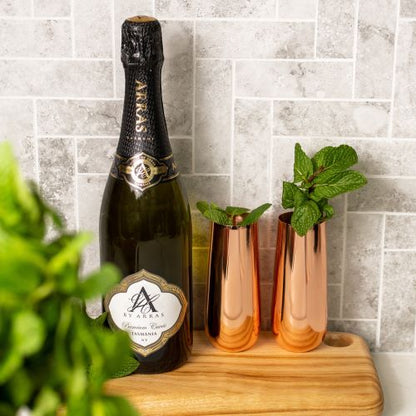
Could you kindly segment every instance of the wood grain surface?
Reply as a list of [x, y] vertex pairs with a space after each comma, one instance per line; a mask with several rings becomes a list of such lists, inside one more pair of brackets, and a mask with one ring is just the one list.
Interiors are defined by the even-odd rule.
[[237, 353], [227, 353], [214, 348], [207, 341], [204, 333], [196, 332], [194, 336], [194, 344], [193, 353], [188, 363], [179, 369], [169, 373], [154, 375], [143, 375], [137, 374], [120, 379], [110, 381], [107, 386], [109, 392], [126, 396], [140, 411], [142, 416], [181, 415], [248, 415], [333, 416], [366, 416], [381, 415], [383, 407], [383, 394], [371, 356], [363, 339], [353, 334], [339, 333], [329, 333], [324, 344], [314, 351], [306, 353], [291, 353], [280, 348], [271, 333], [262, 333], [256, 345], [248, 351]]

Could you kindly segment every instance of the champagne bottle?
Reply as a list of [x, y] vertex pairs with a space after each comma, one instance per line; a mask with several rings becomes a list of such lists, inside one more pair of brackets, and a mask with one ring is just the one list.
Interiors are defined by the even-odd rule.
[[117, 151], [106, 186], [102, 202], [100, 220], [100, 246], [101, 262], [112, 262], [120, 268], [123, 278], [105, 297], [104, 306], [108, 314], [108, 323], [112, 329], [128, 331], [132, 342], [132, 348], [140, 364], [137, 372], [154, 373], [170, 371], [182, 365], [190, 354], [192, 343], [192, 327], [191, 304], [192, 293], [191, 270], [191, 226], [189, 205], [172, 155], [163, 108], [161, 90], [161, 72], [163, 61], [161, 26], [155, 18], [143, 16], [126, 19], [122, 26], [122, 60], [126, 76], [124, 105], [121, 131]]

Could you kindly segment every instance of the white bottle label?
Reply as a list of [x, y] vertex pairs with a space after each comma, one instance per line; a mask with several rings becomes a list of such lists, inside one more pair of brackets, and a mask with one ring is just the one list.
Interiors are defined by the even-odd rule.
[[111, 328], [124, 330], [129, 333], [135, 351], [144, 356], [151, 354], [164, 346], [170, 337], [178, 331], [183, 322], [187, 306], [187, 301], [181, 289], [175, 285], [169, 284], [159, 276], [142, 269], [138, 272], [125, 278], [106, 295], [105, 302], [105, 308], [109, 315], [109, 321]]

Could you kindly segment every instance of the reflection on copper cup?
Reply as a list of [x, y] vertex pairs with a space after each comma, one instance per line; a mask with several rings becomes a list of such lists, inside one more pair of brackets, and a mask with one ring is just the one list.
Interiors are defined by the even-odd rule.
[[317, 225], [301, 238], [290, 225], [291, 213], [286, 213], [279, 216], [274, 279], [274, 288], [272, 308], [272, 329], [278, 343], [284, 349], [295, 352], [304, 352], [312, 350], [320, 345], [326, 333], [327, 321], [327, 272], [326, 235], [325, 222]]
[[232, 352], [242, 351], [251, 347], [257, 340], [260, 328], [259, 270], [258, 263], [258, 244], [257, 223], [246, 227], [227, 227], [212, 223], [211, 229], [211, 239], [205, 313], [205, 331], [211, 343], [216, 347], [225, 351]]

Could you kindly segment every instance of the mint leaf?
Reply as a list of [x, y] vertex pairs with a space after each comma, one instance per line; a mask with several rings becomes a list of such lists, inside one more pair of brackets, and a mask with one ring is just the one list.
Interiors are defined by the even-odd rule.
[[246, 208], [240, 207], [227, 206], [225, 210], [225, 211], [228, 215], [232, 217], [240, 215], [242, 215], [249, 212], [250, 210]]
[[328, 146], [318, 151], [312, 159], [314, 166], [315, 170], [320, 167], [323, 167], [327, 169], [331, 169], [338, 172], [346, 169], [358, 162], [358, 157], [356, 151], [350, 146], [344, 144], [337, 147]]
[[255, 223], [265, 211], [271, 207], [271, 203], [266, 203], [252, 210], [243, 220], [239, 225], [240, 226], [246, 226]]
[[292, 208], [301, 204], [308, 199], [307, 193], [298, 188], [298, 186], [290, 182], [283, 182], [282, 205], [284, 209]]
[[131, 374], [139, 367], [139, 363], [135, 358], [131, 356], [126, 356], [128, 357], [123, 357], [123, 359], [119, 362], [117, 370], [110, 375], [111, 378], [119, 378], [124, 377]]
[[11, 334], [13, 346], [16, 351], [23, 355], [31, 355], [37, 352], [42, 346], [45, 339], [45, 327], [41, 318], [35, 313], [29, 310], [23, 310], [14, 315]]
[[306, 154], [302, 149], [300, 144], [296, 142], [295, 149], [294, 174], [294, 181], [295, 183], [303, 181], [307, 182], [309, 177], [313, 174], [313, 165], [312, 161]]
[[310, 200], [305, 202], [301, 205], [295, 208], [291, 218], [291, 225], [300, 236], [304, 236], [314, 225], [318, 221], [321, 216], [321, 212], [317, 204], [313, 201]]
[[87, 300], [99, 295], [101, 295], [105, 293], [114, 285], [120, 280], [120, 273], [117, 268], [113, 265], [108, 263], [103, 265], [101, 269], [89, 275], [84, 281], [80, 282], [78, 292], [77, 290], [77, 295], [83, 299]]
[[323, 209], [323, 213], [325, 214], [325, 219], [329, 219], [333, 217], [334, 213], [335, 213], [334, 210], [333, 206], [326, 204]]
[[333, 176], [329, 183], [321, 184], [316, 184], [314, 190], [311, 195], [314, 199], [327, 198], [327, 199], [332, 198], [343, 193], [357, 189], [365, 185], [367, 182], [366, 178], [359, 172], [350, 170], [350, 171], [341, 172]]
[[227, 213], [216, 205], [212, 203], [210, 204], [205, 201], [199, 201], [196, 205], [198, 209], [202, 214], [205, 217], [209, 220], [220, 225], [225, 226], [232, 226], [233, 224], [231, 219]]

